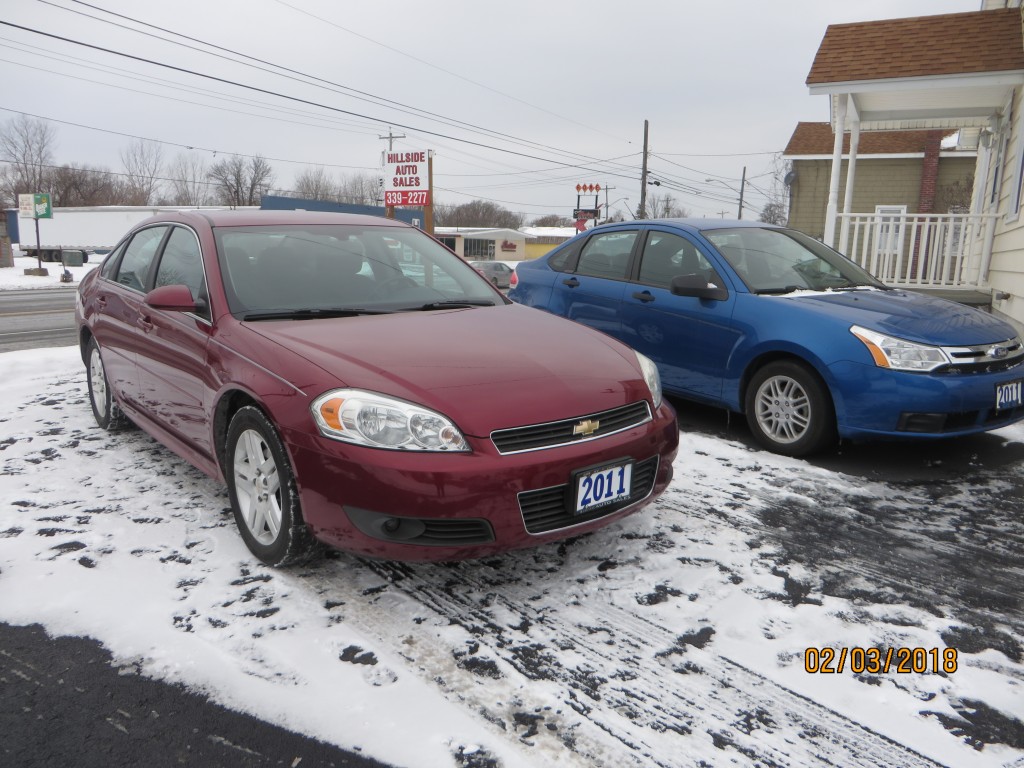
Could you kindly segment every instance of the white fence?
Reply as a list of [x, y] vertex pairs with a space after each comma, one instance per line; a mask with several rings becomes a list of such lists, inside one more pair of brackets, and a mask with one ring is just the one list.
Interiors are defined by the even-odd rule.
[[885, 283], [895, 287], [923, 287], [973, 289], [986, 281], [997, 214], [906, 214], [874, 213], [870, 214], [839, 214], [838, 243], [830, 244]]

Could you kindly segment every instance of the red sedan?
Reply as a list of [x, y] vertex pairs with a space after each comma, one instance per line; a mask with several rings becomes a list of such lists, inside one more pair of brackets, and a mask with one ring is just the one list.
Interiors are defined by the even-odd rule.
[[512, 304], [456, 255], [416, 228], [391, 220], [365, 216], [300, 212], [183, 211], [153, 218], [135, 227], [80, 284], [76, 312], [94, 416], [101, 427], [114, 430], [130, 420], [213, 478], [226, 481], [238, 528], [250, 551], [270, 565], [302, 561], [321, 544], [366, 555], [403, 560], [443, 560], [474, 557], [563, 538], [600, 527], [642, 508], [666, 488], [679, 441], [674, 411], [662, 400], [660, 380], [652, 362], [608, 336], [537, 310]]

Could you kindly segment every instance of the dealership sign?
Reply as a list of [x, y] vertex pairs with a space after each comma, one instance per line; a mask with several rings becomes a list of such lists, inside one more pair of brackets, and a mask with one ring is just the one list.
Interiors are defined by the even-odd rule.
[[18, 194], [19, 212], [19, 218], [52, 218], [52, 211], [50, 195], [46, 193], [37, 193], [33, 194]]
[[387, 151], [384, 169], [384, 201], [386, 206], [425, 206], [431, 204], [428, 168], [428, 151]]

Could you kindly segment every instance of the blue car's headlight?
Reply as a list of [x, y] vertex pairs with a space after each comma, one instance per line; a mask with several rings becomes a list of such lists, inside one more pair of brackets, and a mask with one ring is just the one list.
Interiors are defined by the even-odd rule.
[[660, 376], [655, 363], [651, 360], [638, 352], [635, 352], [639, 364], [645, 380], [651, 392], [654, 408], [657, 409], [661, 405], [663, 397]]
[[866, 346], [877, 366], [904, 371], [927, 372], [952, 362], [941, 348], [912, 342], [857, 326], [852, 326], [849, 331]]
[[469, 451], [469, 447], [460, 431], [449, 419], [433, 411], [377, 393], [351, 389], [338, 389], [323, 394], [312, 403], [311, 410], [320, 433], [326, 437], [372, 447], [402, 450], [450, 452]]

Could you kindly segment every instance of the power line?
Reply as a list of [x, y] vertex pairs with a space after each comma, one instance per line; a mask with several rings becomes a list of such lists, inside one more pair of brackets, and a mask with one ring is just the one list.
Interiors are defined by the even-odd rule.
[[[586, 155], [565, 151], [552, 146], [517, 137], [409, 105], [271, 62], [168, 29], [79, 0], [71, 0], [71, 2], [177, 37], [263, 65], [274, 68], [278, 72], [182, 43], [65, 7], [46, 0], [37, 0], [46, 5], [155, 39], [271, 74], [337, 93], [339, 88], [351, 97], [377, 105], [395, 109], [403, 114], [420, 115], [452, 127], [460, 127], [469, 131], [507, 140], [521, 146], [531, 146], [589, 159]], [[346, 29], [338, 27], [352, 34], [358, 34]], [[408, 126], [400, 126], [413, 130]]]
[[604, 173], [595, 169], [587, 169], [582, 165], [558, 161], [543, 157], [453, 136], [393, 121], [382, 120], [378, 118], [267, 89], [165, 63], [43, 31], [0, 19], [0, 24], [72, 44], [195, 76], [292, 101], [385, 124], [389, 124], [426, 135], [438, 137], [507, 154], [550, 163], [567, 168], [578, 168]]

